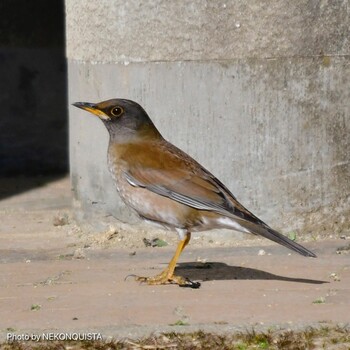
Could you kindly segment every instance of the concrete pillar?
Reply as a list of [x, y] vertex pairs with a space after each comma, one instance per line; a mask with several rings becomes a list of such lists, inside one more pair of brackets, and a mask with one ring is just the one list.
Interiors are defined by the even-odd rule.
[[[248, 1], [173, 1], [159, 0], [137, 1], [90, 1], [66, 0], [67, 51], [69, 74], [69, 100], [95, 102], [115, 97], [134, 99], [144, 107], [165, 137], [197, 159], [226, 184], [241, 202], [264, 220], [283, 232], [298, 230], [315, 234], [337, 232], [349, 226], [350, 155], [349, 70], [350, 37], [348, 1], [271, 1], [267, 3], [256, 0]], [[124, 221], [133, 221], [131, 214], [119, 200], [107, 169], [106, 156], [108, 137], [107, 132], [100, 121], [73, 107], [70, 111], [70, 149], [71, 171], [76, 206], [86, 213], [110, 213]]]

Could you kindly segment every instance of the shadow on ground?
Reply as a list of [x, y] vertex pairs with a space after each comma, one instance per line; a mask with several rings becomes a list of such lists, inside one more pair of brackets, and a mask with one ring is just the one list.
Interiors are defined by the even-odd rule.
[[205, 263], [179, 263], [175, 273], [192, 280], [208, 281], [219, 280], [276, 280], [280, 281], [301, 283], [316, 284], [330, 283], [326, 281], [308, 279], [281, 276], [260, 270], [251, 268], [232, 266], [219, 262], [209, 262]]
[[29, 177], [25, 176], [5, 177], [0, 177], [0, 200], [9, 197], [13, 196], [32, 189], [44, 186], [48, 183], [52, 182], [67, 176], [67, 173], [63, 172], [60, 174], [49, 176], [41, 176]]

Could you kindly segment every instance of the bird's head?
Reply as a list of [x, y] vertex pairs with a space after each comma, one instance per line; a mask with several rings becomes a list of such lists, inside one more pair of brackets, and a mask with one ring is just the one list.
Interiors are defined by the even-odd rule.
[[97, 116], [102, 120], [109, 132], [112, 139], [121, 140], [121, 138], [140, 137], [144, 138], [151, 137], [149, 138], [160, 137], [160, 134], [143, 108], [137, 103], [133, 101], [125, 99], [112, 99], [104, 101], [98, 103], [80, 102], [73, 103], [73, 106], [83, 109]]

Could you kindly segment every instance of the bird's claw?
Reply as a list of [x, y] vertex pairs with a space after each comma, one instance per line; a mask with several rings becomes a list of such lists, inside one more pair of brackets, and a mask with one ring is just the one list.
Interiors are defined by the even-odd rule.
[[129, 277], [134, 277], [136, 279], [138, 276], [134, 274], [131, 274], [127, 275], [124, 279], [125, 282]]
[[179, 287], [190, 288], [195, 289], [199, 289], [201, 285], [201, 283], [199, 282], [192, 281], [186, 278], [185, 281], [185, 283], [181, 284], [179, 284]]
[[201, 284], [199, 282], [195, 282], [183, 277], [174, 275], [173, 276], [169, 276], [165, 273], [164, 272], [160, 274], [152, 277], [144, 277], [131, 274], [125, 277], [125, 280], [130, 277], [134, 277], [136, 281], [140, 282], [141, 283], [146, 283], [149, 285], [176, 284], [180, 287], [196, 289], [200, 288]]

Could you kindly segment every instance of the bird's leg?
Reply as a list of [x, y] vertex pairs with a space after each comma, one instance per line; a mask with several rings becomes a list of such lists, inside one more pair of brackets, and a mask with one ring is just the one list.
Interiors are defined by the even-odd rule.
[[175, 283], [182, 287], [199, 288], [201, 283], [197, 282], [193, 282], [183, 277], [174, 275], [174, 271], [179, 257], [186, 246], [189, 242], [191, 237], [191, 233], [187, 231], [185, 238], [179, 242], [176, 251], [167, 268], [157, 275], [152, 277], [136, 277], [136, 281], [144, 282], [150, 285], [155, 285]]

